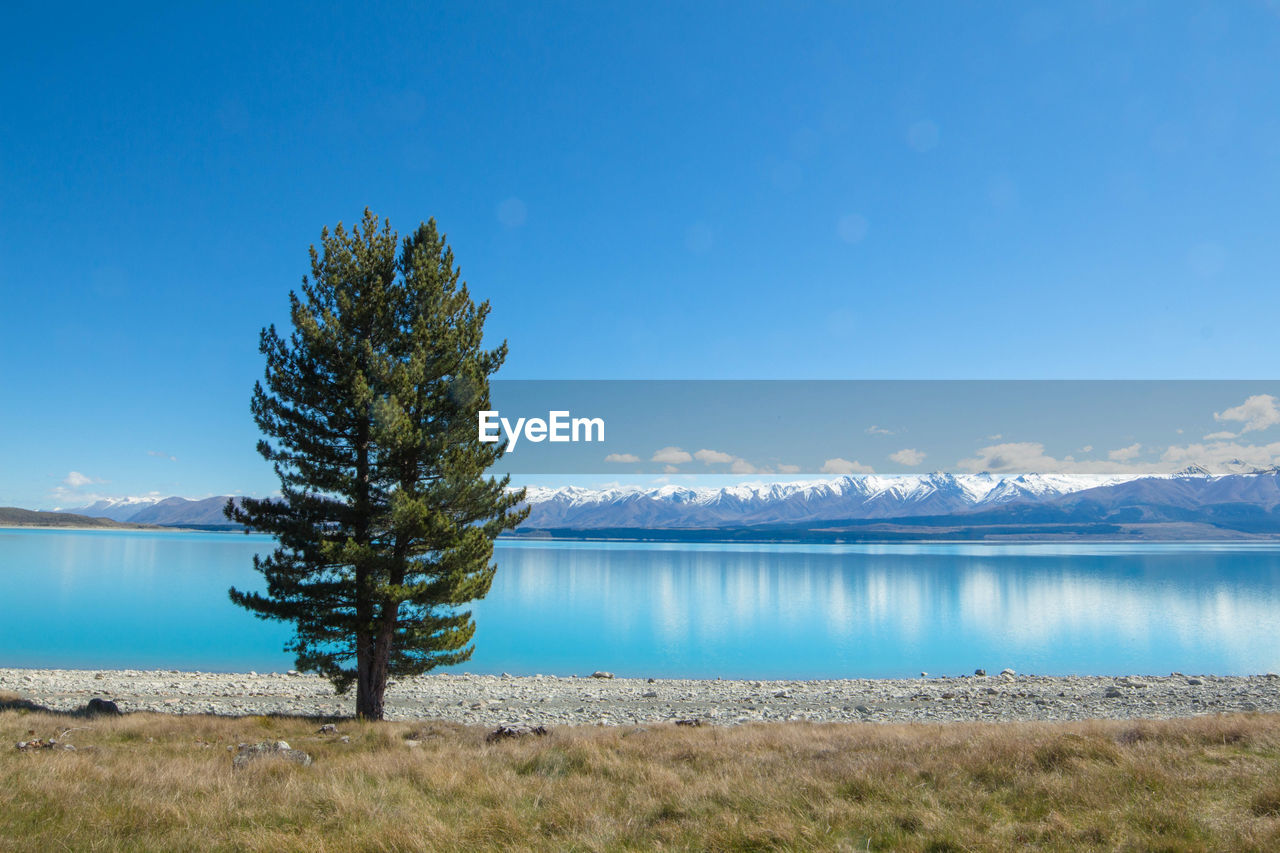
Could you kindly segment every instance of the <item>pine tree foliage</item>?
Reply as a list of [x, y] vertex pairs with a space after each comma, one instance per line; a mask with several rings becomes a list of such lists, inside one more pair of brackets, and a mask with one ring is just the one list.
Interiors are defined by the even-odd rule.
[[486, 595], [494, 575], [493, 538], [524, 520], [523, 492], [507, 490], [509, 478], [486, 475], [505, 447], [477, 441], [477, 412], [490, 407], [488, 379], [505, 361], [507, 344], [485, 350], [482, 339], [489, 303], [474, 304], [448, 245], [432, 219], [401, 242], [389, 225], [366, 210], [362, 223], [349, 232], [340, 224], [311, 249], [311, 273], [290, 297], [293, 332], [285, 339], [271, 325], [260, 336], [267, 372], [252, 394], [252, 414], [265, 437], [257, 447], [279, 475], [282, 497], [228, 502], [227, 517], [276, 538], [279, 547], [254, 563], [265, 580], [266, 594], [231, 589], [231, 600], [263, 618], [292, 622], [296, 631], [290, 646], [300, 669], [324, 674], [344, 693], [355, 683], [357, 715], [380, 720], [388, 677], [413, 675], [470, 658], [476, 623], [465, 605]]

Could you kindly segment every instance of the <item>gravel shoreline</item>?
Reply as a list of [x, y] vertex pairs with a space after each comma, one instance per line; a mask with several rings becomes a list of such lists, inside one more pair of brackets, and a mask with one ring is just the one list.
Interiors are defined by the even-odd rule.
[[[763, 681], [436, 674], [395, 681], [387, 692], [387, 717], [393, 719], [439, 719], [474, 725], [626, 725], [692, 719], [723, 725], [762, 721], [812, 721], [931, 722], [1170, 718], [1230, 712], [1280, 712], [1280, 678], [1273, 674], [1254, 676], [1173, 675], [1166, 676], [1060, 677], [1002, 674], [989, 676]], [[8, 691], [54, 711], [76, 711], [95, 696], [115, 701], [123, 711], [149, 711], [178, 714], [352, 716], [354, 696], [338, 697], [326, 679], [308, 674], [209, 673], [172, 671], [0, 669], [0, 691]]]

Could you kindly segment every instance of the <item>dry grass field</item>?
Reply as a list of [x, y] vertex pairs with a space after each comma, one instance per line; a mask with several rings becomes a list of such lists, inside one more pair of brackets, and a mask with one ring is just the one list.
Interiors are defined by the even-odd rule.
[[[0, 712], [0, 851], [222, 850], [297, 851], [706, 849], [711, 850], [1004, 850], [1021, 847], [1057, 850], [1280, 850], [1280, 717], [1253, 715], [1138, 723], [874, 725], [789, 723], [740, 726], [554, 729], [549, 735], [486, 743], [485, 731], [446, 724], [337, 722], [338, 734], [318, 734], [322, 719], [139, 715], [92, 719], [12, 708]], [[235, 770], [228, 746], [278, 739], [313, 756], [311, 767], [269, 757]], [[32, 737], [57, 738], [77, 749], [17, 750], [16, 745]]]

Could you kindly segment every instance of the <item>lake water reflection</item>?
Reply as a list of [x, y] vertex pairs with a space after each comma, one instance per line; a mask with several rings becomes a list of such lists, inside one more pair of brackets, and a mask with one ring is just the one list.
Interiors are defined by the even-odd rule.
[[[477, 605], [477, 653], [465, 671], [566, 674], [608, 669], [620, 675], [785, 678], [900, 676], [967, 673], [978, 667], [1034, 673], [1251, 673], [1280, 670], [1280, 546], [1251, 544], [1033, 545], [745, 545], [511, 542], [497, 547], [498, 573], [489, 597]], [[236, 609], [225, 597], [228, 586], [259, 587], [250, 558], [271, 546], [267, 538], [229, 534], [2, 530], [0, 534], [0, 666], [171, 668], [278, 671], [293, 665], [281, 650], [289, 630]]]

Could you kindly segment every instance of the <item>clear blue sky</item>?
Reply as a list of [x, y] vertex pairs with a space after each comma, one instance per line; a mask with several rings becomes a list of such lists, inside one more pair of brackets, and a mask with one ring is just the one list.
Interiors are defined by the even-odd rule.
[[83, 475], [77, 494], [269, 492], [274, 479], [256, 455], [247, 397], [261, 369], [256, 332], [281, 319], [321, 225], [356, 219], [367, 204], [403, 231], [433, 215], [448, 234], [472, 290], [495, 304], [489, 330], [512, 344], [505, 378], [1275, 378], [1280, 258], [1280, 11], [1266, 3], [744, 3], [156, 4], [148, 6], [7, 4], [0, 48], [0, 505], [51, 506], [63, 501], [70, 471]]

